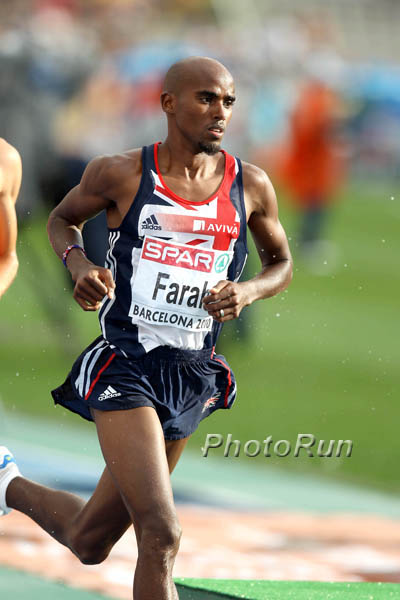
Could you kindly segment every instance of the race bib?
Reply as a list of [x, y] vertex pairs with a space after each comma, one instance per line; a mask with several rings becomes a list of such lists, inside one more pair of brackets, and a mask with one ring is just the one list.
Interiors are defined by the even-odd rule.
[[233, 252], [201, 248], [146, 236], [143, 244], [135, 278], [133, 283], [131, 308], [129, 313], [134, 323], [141, 321], [154, 325], [167, 325], [190, 331], [210, 331], [214, 321], [202, 307], [202, 299], [217, 282], [226, 278], [228, 268], [232, 260]]

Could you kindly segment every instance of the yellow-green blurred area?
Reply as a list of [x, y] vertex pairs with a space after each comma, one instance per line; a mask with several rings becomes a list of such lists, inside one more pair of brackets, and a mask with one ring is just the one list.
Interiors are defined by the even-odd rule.
[[[230, 434], [244, 443], [248, 440], [295, 440], [299, 433], [313, 434], [317, 440], [353, 440], [351, 458], [287, 457], [225, 458], [252, 462], [264, 470], [272, 464], [298, 472], [306, 471], [399, 492], [399, 374], [398, 263], [399, 251], [400, 80], [398, 28], [400, 5], [388, 0], [337, 0], [330, 4], [322, 0], [178, 1], [1, 0], [0, 9], [0, 134], [19, 149], [23, 162], [23, 185], [18, 203], [19, 228], [18, 251], [20, 266], [17, 278], [0, 302], [0, 396], [4, 409], [66, 420], [89, 428], [80, 418], [52, 405], [49, 390], [63, 382], [75, 357], [99, 334], [96, 315], [85, 313], [73, 302], [70, 277], [48, 244], [45, 227], [48, 212], [78, 180], [83, 168], [93, 156], [152, 143], [165, 137], [165, 122], [158, 103], [164, 72], [173, 61], [194, 54], [213, 56], [226, 64], [235, 76], [238, 100], [224, 146], [230, 152], [267, 169], [278, 189], [281, 219], [289, 238], [295, 261], [294, 278], [288, 290], [274, 298], [259, 302], [244, 311], [242, 319], [225, 327], [217, 349], [226, 355], [238, 381], [238, 399], [232, 411], [221, 411], [203, 422], [188, 447], [200, 457], [206, 433]], [[332, 87], [342, 102], [337, 133], [347, 165], [312, 254], [299, 250], [299, 210], [274, 173], [274, 160], [287, 139], [290, 117], [300, 86], [311, 76]], [[250, 278], [260, 266], [253, 250], [245, 275]]]

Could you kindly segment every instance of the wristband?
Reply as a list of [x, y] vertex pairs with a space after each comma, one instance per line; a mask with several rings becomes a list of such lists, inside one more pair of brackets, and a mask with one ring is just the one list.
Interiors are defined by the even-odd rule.
[[67, 268], [67, 263], [66, 265], [67, 258], [71, 250], [76, 248], [77, 249], [81, 250], [84, 254], [86, 258], [87, 255], [85, 249], [81, 246], [77, 244], [72, 244], [74, 245], [69, 245], [65, 250], [62, 256], [62, 261], [65, 267]]

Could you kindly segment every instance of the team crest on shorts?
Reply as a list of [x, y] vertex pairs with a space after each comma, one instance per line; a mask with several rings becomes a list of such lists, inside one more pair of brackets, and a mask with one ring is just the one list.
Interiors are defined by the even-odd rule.
[[206, 411], [208, 409], [214, 406], [217, 402], [220, 396], [220, 392], [217, 392], [214, 396], [210, 397], [204, 404], [202, 411], [202, 413]]

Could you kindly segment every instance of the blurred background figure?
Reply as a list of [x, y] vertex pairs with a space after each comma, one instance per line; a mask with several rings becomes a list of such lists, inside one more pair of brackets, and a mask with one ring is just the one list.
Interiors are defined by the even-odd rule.
[[297, 241], [299, 251], [304, 259], [312, 261], [313, 256], [317, 254], [323, 245], [326, 252], [328, 242], [322, 239], [331, 204], [337, 199], [337, 194], [343, 183], [346, 167], [344, 134], [345, 126], [345, 118], [343, 102], [338, 91], [341, 65], [338, 57], [320, 55], [310, 58], [306, 66], [307, 76], [301, 84], [288, 121], [287, 139], [283, 146], [277, 175], [289, 193], [289, 197], [300, 214]]

